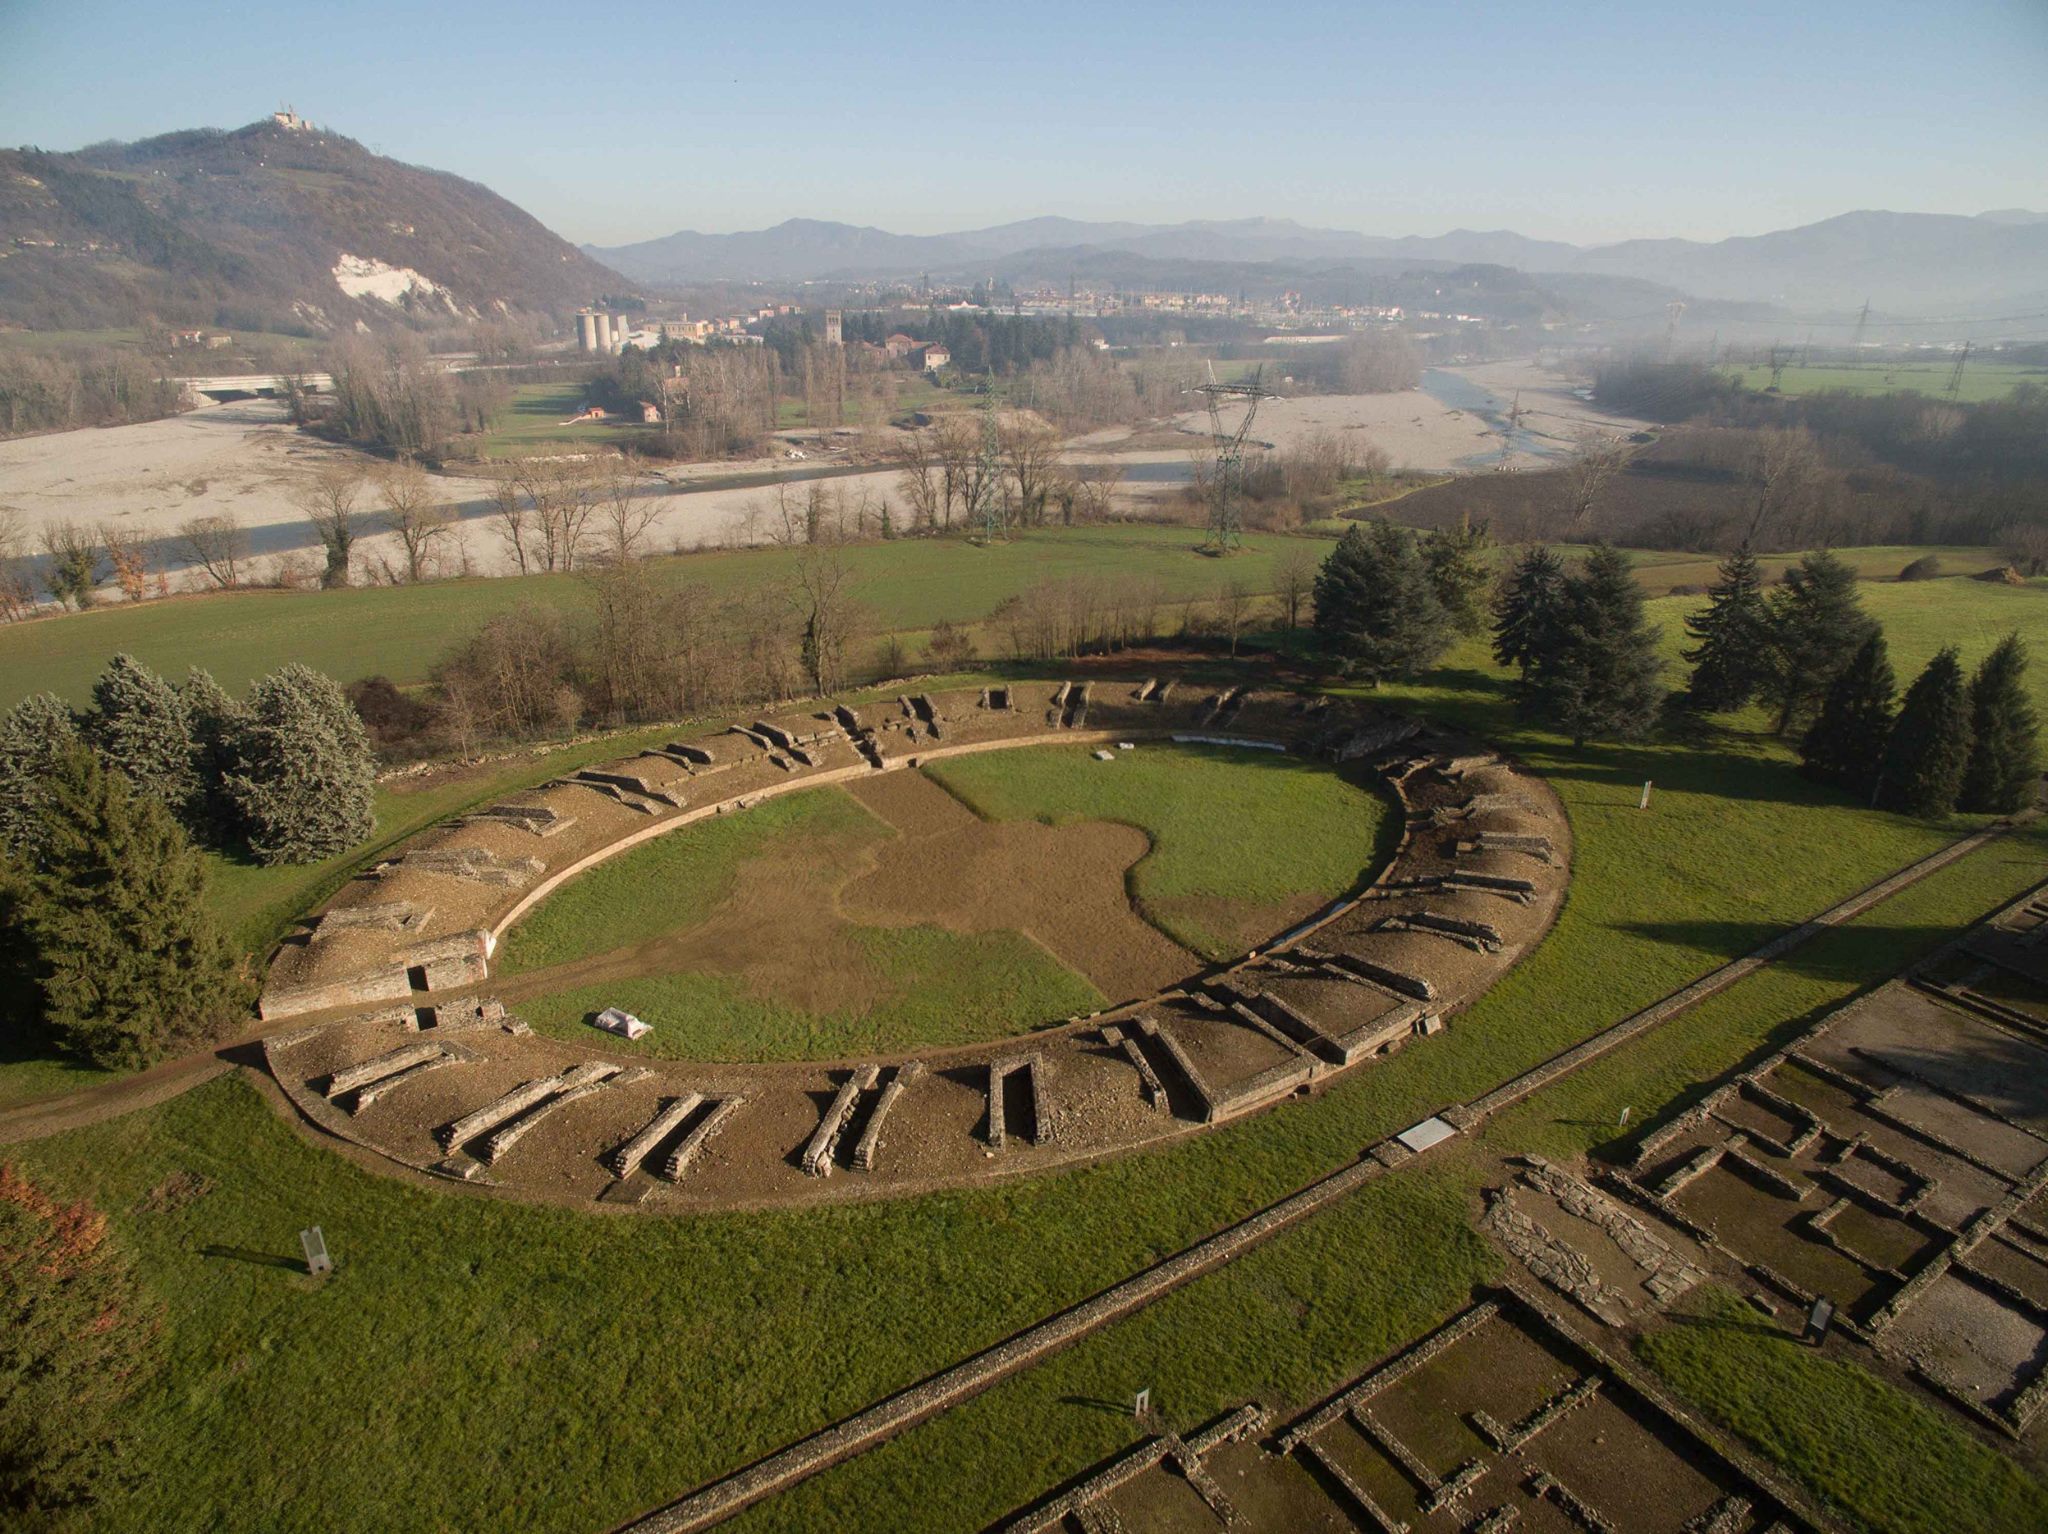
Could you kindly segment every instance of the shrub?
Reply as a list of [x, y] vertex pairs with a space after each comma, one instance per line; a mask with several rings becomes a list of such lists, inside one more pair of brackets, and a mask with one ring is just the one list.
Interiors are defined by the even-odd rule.
[[1927, 555], [1913, 560], [1900, 571], [1898, 578], [1901, 582], [1921, 581], [1939, 577], [1943, 571], [1940, 561], [1935, 555]]

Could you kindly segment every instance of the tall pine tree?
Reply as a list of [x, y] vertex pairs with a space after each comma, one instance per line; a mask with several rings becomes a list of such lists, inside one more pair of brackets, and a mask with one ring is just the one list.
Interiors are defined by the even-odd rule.
[[1843, 672], [1831, 683], [1817, 718], [1801, 742], [1802, 771], [1814, 780], [1841, 786], [1867, 804], [1871, 798], [1893, 724], [1896, 685], [1883, 633], [1873, 632]]
[[49, 777], [59, 759], [78, 742], [78, 728], [70, 708], [53, 694], [29, 695], [0, 718], [0, 852], [26, 858], [36, 850], [43, 831], [39, 811], [49, 798]]
[[23, 924], [44, 1027], [59, 1045], [101, 1066], [146, 1066], [177, 1044], [217, 1036], [235, 1021], [249, 999], [236, 959], [205, 905], [203, 861], [166, 807], [133, 791], [124, 775], [104, 768], [89, 749], [74, 745], [54, 764], [48, 802], [40, 808], [41, 848], [29, 865]]
[[1493, 577], [1484, 553], [1491, 544], [1487, 522], [1475, 526], [1463, 515], [1457, 527], [1432, 529], [1423, 539], [1422, 554], [1433, 588], [1455, 631], [1465, 635], [1477, 634], [1486, 627], [1488, 614], [1485, 593]]
[[2028, 655], [2016, 633], [2001, 641], [1978, 667], [1970, 686], [1972, 746], [1959, 797], [1959, 808], [1974, 813], [2009, 814], [2026, 807], [2033, 798], [2041, 771], [2038, 722], [2023, 685]]
[[1580, 573], [1566, 579], [1558, 642], [1549, 658], [1539, 658], [1532, 671], [1531, 707], [1544, 722], [1567, 733], [1577, 745], [1592, 739], [1635, 740], [1647, 735], [1655, 725], [1662, 696], [1659, 680], [1664, 666], [1645, 615], [1642, 593], [1626, 555], [1604, 543], [1596, 546]]
[[374, 828], [374, 756], [359, 716], [335, 682], [303, 665], [291, 664], [252, 685], [232, 743], [237, 763], [225, 780], [250, 851], [265, 864], [313, 862], [340, 853], [364, 840]]
[[1768, 671], [1760, 695], [1776, 711], [1775, 732], [1784, 735], [1819, 706], [1828, 686], [1857, 653], [1875, 625], [1861, 605], [1852, 568], [1824, 550], [1809, 554], [1786, 572], [1785, 582], [1769, 599]]
[[199, 793], [190, 723], [184, 699], [169, 683], [125, 653], [115, 654], [93, 687], [93, 709], [86, 719], [85, 736], [106, 764], [125, 772], [133, 788], [171, 809], [187, 827], [193, 826], [199, 809]]
[[1499, 664], [1517, 669], [1519, 683], [1526, 683], [1532, 671], [1555, 647], [1564, 604], [1566, 573], [1562, 560], [1545, 545], [1533, 545], [1521, 554], [1499, 586], [1494, 605], [1493, 657]]
[[1883, 759], [1877, 799], [1884, 808], [1923, 818], [1941, 818], [1955, 810], [1971, 748], [1969, 699], [1957, 650], [1952, 646], [1939, 651], [1908, 690], [1892, 730]]
[[1682, 655], [1693, 668], [1685, 697], [1686, 705], [1704, 712], [1723, 712], [1741, 708], [1752, 700], [1769, 677], [1770, 623], [1758, 564], [1746, 540], [1719, 567], [1716, 581], [1709, 590], [1709, 606], [1685, 619], [1685, 628], [1694, 645]]
[[1374, 686], [1384, 679], [1410, 677], [1436, 660], [1451, 642], [1451, 623], [1437, 595], [1413, 534], [1389, 521], [1349, 527], [1318, 573], [1315, 585], [1315, 634], [1319, 649], [1339, 663], [1347, 675]]

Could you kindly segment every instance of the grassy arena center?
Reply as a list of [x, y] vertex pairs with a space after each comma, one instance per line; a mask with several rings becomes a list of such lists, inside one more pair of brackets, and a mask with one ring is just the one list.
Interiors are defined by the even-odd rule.
[[[1400, 823], [1369, 778], [1260, 750], [1147, 742], [1106, 762], [1079, 746], [1026, 747], [951, 758], [922, 767], [797, 792], [648, 841], [588, 871], [546, 899], [505, 935], [496, 964], [500, 994], [539, 1032], [675, 1059], [793, 1061], [951, 1046], [1017, 1034], [1158, 990], [1271, 938], [1368, 879], [1391, 854]], [[655, 1026], [632, 1045], [586, 1026], [605, 1006], [622, 1006]]]

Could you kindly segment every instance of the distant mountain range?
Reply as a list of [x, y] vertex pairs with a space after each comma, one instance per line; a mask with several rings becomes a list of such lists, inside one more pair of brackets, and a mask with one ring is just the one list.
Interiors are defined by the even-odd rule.
[[1155, 225], [1044, 218], [942, 235], [911, 236], [841, 223], [794, 219], [766, 230], [722, 235], [688, 231], [624, 246], [583, 248], [593, 257], [641, 282], [671, 284], [725, 280], [862, 280], [918, 274], [995, 276], [1007, 280], [1064, 276], [1061, 261], [1098, 268], [1110, 253], [1157, 262], [1265, 263], [1290, 268], [1369, 263], [1379, 267], [1497, 265], [1532, 273], [1635, 279], [1703, 299], [1834, 310], [1859, 307], [1867, 298], [1879, 312], [1924, 313], [2048, 299], [2048, 213], [2004, 209], [1975, 217], [1859, 211], [1790, 230], [1718, 241], [1635, 240], [1591, 248], [1534, 239], [1509, 231], [1455, 230], [1442, 236], [1389, 238], [1265, 218]]
[[518, 313], [557, 316], [643, 284], [896, 278], [981, 279], [1225, 291], [1297, 288], [1321, 301], [1397, 302], [1427, 309], [1458, 305], [1507, 319], [1642, 319], [1682, 294], [1697, 303], [1694, 318], [1855, 310], [1867, 299], [1880, 315], [2020, 312], [2048, 306], [2048, 214], [2009, 208], [1972, 217], [1857, 211], [1796, 229], [1719, 241], [1635, 240], [1588, 249], [1499, 230], [1392, 239], [1268, 218], [1159, 225], [1046, 217], [929, 237], [799, 218], [759, 232], [715, 235], [687, 231], [623, 247], [573, 247], [507, 200], [468, 180], [375, 155], [357, 142], [282, 114], [238, 130], [192, 130], [67, 153], [0, 149], [0, 326], [77, 330], [142, 324], [333, 333], [363, 325], [426, 324]]
[[0, 150], [0, 323], [54, 330], [136, 325], [152, 318], [167, 325], [330, 332], [366, 323], [422, 322], [523, 312], [556, 315], [630, 286], [517, 207], [476, 183], [375, 155], [356, 141], [293, 121], [268, 120], [234, 131], [197, 130], [66, 153]]

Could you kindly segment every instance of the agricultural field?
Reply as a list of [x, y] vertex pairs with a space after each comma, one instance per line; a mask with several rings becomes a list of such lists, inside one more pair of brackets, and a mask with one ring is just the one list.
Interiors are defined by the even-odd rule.
[[[1782, 394], [1793, 396], [1826, 392], [1845, 392], [1865, 396], [1907, 392], [1946, 398], [1954, 368], [1953, 355], [1923, 359], [1808, 366], [1789, 365], [1782, 370], [1777, 387]], [[1957, 397], [1963, 404], [2005, 399], [2021, 385], [2048, 386], [2048, 369], [1971, 358], [1966, 364]], [[1721, 370], [1750, 390], [1765, 391], [1773, 385], [1770, 366], [1753, 364], [1727, 367]]]

